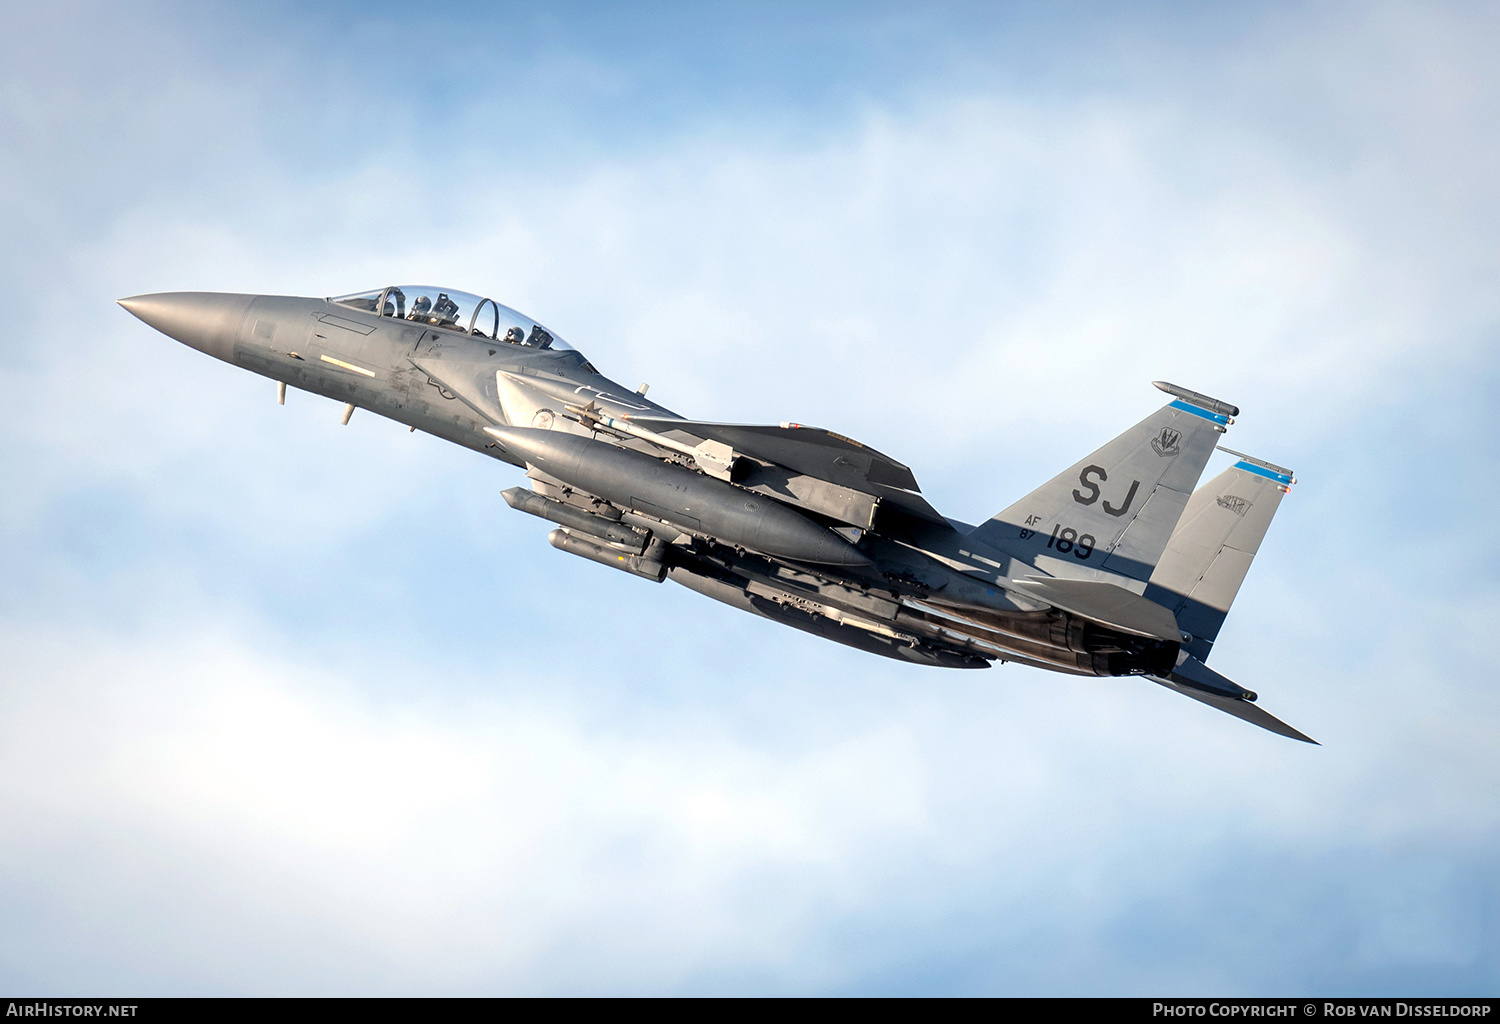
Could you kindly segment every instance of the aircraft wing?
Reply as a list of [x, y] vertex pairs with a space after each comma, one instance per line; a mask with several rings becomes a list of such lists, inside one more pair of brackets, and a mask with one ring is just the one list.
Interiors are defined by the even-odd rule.
[[[922, 497], [911, 468], [877, 451], [833, 431], [796, 424], [760, 425], [718, 423], [667, 418], [631, 416], [628, 422], [663, 435], [715, 441], [729, 446], [735, 453], [782, 468], [795, 476], [831, 484], [838, 489], [872, 499], [869, 507], [895, 508], [917, 518], [948, 527], [947, 521]], [[799, 488], [795, 481], [767, 482], [762, 489], [750, 481], [749, 486], [814, 508], [842, 521], [852, 521], [845, 509], [861, 504], [845, 495], [825, 509], [817, 506], [828, 501], [821, 497], [816, 504], [798, 500], [817, 489]], [[866, 528], [869, 522], [852, 522]]]
[[728, 445], [738, 452], [781, 465], [794, 471], [857, 489], [873, 484], [915, 492], [921, 491], [910, 468], [858, 442], [828, 430], [795, 424], [767, 425], [728, 424], [665, 418], [630, 417], [630, 422], [661, 433], [682, 432], [701, 439], [712, 439]]

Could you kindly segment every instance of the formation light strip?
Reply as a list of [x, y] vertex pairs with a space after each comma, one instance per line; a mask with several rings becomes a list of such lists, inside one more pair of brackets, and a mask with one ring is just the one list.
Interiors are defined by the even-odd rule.
[[372, 378], [376, 376], [374, 371], [358, 366], [324, 354], [320, 356], [321, 360], [329, 363], [344, 369], [352, 371]]

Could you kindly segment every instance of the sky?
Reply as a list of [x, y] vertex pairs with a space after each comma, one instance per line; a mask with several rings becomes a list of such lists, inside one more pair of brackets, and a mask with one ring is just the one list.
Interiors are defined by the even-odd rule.
[[[1482, 3], [1040, 4], [111, 4], [18, 2], [0, 75], [0, 258], [13, 312], [0, 354], [0, 990], [39, 995], [837, 994], [998, 995], [1494, 995], [1500, 986], [1500, 705], [1491, 665], [1500, 607], [1499, 499], [1500, 273], [1500, 11]], [[1072, 679], [1015, 666], [956, 673], [880, 660], [567, 555], [499, 498], [517, 471], [366, 413], [294, 390], [278, 408], [272, 383], [171, 342], [113, 305], [121, 296], [176, 289], [333, 296], [413, 280], [491, 295], [547, 324], [610, 375], [691, 418], [826, 425], [911, 464], [929, 500], [951, 517], [980, 522], [1158, 407], [1163, 378], [1241, 406], [1226, 443], [1298, 472], [1210, 660], [1322, 746], [1290, 742], [1138, 679]]]

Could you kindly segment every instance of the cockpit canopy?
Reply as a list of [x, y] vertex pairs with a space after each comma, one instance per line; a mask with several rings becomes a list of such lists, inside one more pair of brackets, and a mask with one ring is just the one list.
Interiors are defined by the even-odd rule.
[[393, 286], [378, 290], [330, 298], [329, 301], [381, 316], [407, 320], [427, 326], [456, 331], [467, 335], [539, 349], [572, 351], [572, 346], [530, 318], [493, 300], [454, 289], [415, 285]]

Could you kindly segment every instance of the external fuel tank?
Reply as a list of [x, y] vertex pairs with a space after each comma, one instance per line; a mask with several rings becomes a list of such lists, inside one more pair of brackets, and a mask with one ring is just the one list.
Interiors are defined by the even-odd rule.
[[734, 485], [638, 452], [566, 432], [514, 427], [490, 427], [487, 432], [524, 461], [555, 478], [618, 505], [735, 546], [794, 561], [819, 564], [853, 566], [870, 564], [869, 559], [841, 536], [784, 505]]

